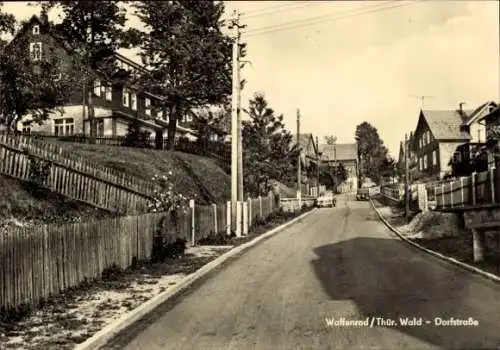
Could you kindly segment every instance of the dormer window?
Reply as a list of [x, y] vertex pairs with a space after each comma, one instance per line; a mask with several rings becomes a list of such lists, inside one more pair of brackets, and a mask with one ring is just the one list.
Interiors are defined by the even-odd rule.
[[34, 43], [30, 43], [30, 56], [32, 61], [41, 61], [42, 57], [42, 43], [40, 42], [36, 42]]
[[32, 31], [33, 35], [39, 35], [40, 33], [40, 26], [37, 24], [36, 24], [32, 27]]

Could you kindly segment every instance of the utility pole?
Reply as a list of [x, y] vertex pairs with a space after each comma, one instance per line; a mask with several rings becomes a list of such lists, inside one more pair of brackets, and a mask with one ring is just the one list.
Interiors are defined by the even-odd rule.
[[409, 221], [409, 212], [410, 194], [411, 196], [409, 189], [409, 155], [408, 156], [409, 148], [408, 136], [409, 135], [405, 134], [405, 148], [404, 152], [405, 160], [405, 219], [407, 224]]
[[320, 158], [319, 143], [318, 136], [316, 136], [316, 141], [317, 159], [317, 192], [316, 190], [317, 197], [319, 197], [320, 185], [319, 178], [320, 180]]
[[297, 198], [299, 202], [299, 206], [301, 207], [301, 160], [301, 155], [302, 151], [300, 143], [300, 112], [298, 108], [297, 111], [297, 144], [299, 151], [298, 157], [297, 176]]
[[238, 96], [240, 92], [239, 63], [239, 40], [240, 36], [239, 25], [239, 13], [234, 9], [232, 21], [229, 28], [233, 30], [232, 63], [232, 102], [231, 125], [231, 201], [233, 211], [236, 207], [236, 203], [238, 200], [238, 174], [239, 166], [238, 162], [239, 148], [239, 129]]

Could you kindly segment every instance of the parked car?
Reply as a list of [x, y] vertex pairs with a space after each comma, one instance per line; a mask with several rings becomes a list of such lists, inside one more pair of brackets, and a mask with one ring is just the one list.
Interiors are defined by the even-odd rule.
[[322, 195], [316, 199], [316, 206], [319, 207], [335, 207], [336, 205], [336, 198], [331, 194], [324, 194], [326, 195]]
[[369, 188], [359, 188], [357, 191], [356, 198], [358, 201], [369, 200]]

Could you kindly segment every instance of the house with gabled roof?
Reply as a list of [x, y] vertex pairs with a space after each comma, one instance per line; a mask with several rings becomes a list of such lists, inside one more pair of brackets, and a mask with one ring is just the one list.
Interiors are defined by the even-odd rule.
[[421, 110], [415, 131], [412, 146], [415, 152], [417, 159], [417, 166], [419, 178], [432, 179], [441, 179], [448, 175], [451, 175], [453, 164], [458, 161], [457, 157], [461, 158], [458, 151], [465, 145], [469, 145], [477, 143], [485, 142], [486, 138], [485, 126], [480, 123], [481, 118], [489, 112], [495, 102], [487, 102], [472, 110], [464, 110], [461, 103], [459, 109], [449, 110]]
[[342, 193], [346, 193], [356, 191], [358, 187], [359, 161], [358, 143], [336, 143], [331, 145], [327, 144], [320, 146], [321, 162], [322, 165], [330, 165], [334, 166], [341, 163], [347, 171], [349, 177], [337, 189]]
[[313, 169], [314, 168], [318, 158], [318, 149], [314, 137], [312, 133], [304, 133], [298, 135], [298, 140], [296, 134], [292, 135], [292, 141], [290, 144], [291, 148], [298, 146], [300, 150], [300, 156], [302, 171], [302, 175], [303, 193], [309, 194], [309, 190], [312, 186], [316, 186], [318, 181], [316, 173]]
[[[129, 125], [133, 122], [139, 122], [141, 129], [150, 133], [153, 138], [163, 138], [167, 136], [167, 131], [169, 118], [168, 111], [161, 109], [162, 97], [140, 89], [128, 81], [114, 82], [107, 81], [104, 77], [94, 80], [93, 99], [95, 119], [97, 126], [97, 136], [106, 136], [110, 137], [125, 136]], [[78, 52], [55, 34], [46, 14], [42, 12], [41, 16], [34, 15], [21, 29], [8, 45], [26, 45], [26, 54], [30, 56], [32, 63], [36, 64], [53, 55], [62, 58], [64, 63], [69, 63]], [[29, 133], [34, 133], [64, 136], [79, 134], [88, 135], [90, 131], [87, 106], [88, 95], [83, 92], [82, 86], [75, 86], [74, 90], [70, 99], [59, 111], [54, 113], [49, 120], [40, 125], [33, 123], [30, 116], [24, 116], [17, 126], [18, 130]], [[119, 68], [125, 72], [143, 72], [147, 69], [142, 65], [120, 54], [116, 53], [114, 57]], [[196, 132], [192, 127], [192, 116], [188, 114], [178, 124], [176, 137], [184, 136], [190, 139], [196, 139]], [[65, 69], [71, 69], [71, 64], [64, 64]]]

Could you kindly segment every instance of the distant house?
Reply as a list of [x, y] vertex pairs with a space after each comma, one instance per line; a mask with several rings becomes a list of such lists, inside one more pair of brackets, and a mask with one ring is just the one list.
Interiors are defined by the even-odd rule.
[[358, 176], [359, 166], [358, 147], [357, 143], [351, 143], [345, 144], [338, 143], [330, 145], [323, 145], [320, 147], [321, 159], [321, 164], [328, 165], [334, 165], [341, 163], [346, 169], [349, 177], [339, 186], [338, 190], [343, 193], [356, 191], [358, 187]]
[[417, 166], [419, 178], [432, 179], [442, 179], [447, 175], [451, 175], [454, 163], [462, 159], [461, 153], [465, 146], [467, 149], [471, 144], [484, 143], [486, 139], [486, 134], [485, 127], [479, 122], [484, 115], [487, 114], [495, 102], [488, 102], [473, 110], [465, 110], [461, 108], [454, 110], [421, 110], [420, 113], [412, 144], [414, 150], [417, 158]]
[[304, 192], [309, 194], [309, 187], [317, 185], [317, 177], [315, 172], [310, 170], [312, 166], [317, 163], [318, 151], [316, 143], [314, 139], [313, 134], [309, 133], [299, 134], [298, 142], [297, 140], [297, 136], [293, 135], [291, 147], [298, 145], [300, 149], [300, 155], [302, 170], [303, 177], [302, 178], [302, 183], [306, 185]]
[[[134, 121], [138, 122], [143, 130], [151, 133], [152, 137], [166, 137], [169, 117], [168, 112], [159, 107], [163, 97], [142, 90], [128, 82], [110, 82], [102, 78], [94, 80], [93, 98], [97, 128], [97, 136], [125, 136], [129, 125]], [[8, 45], [26, 45], [26, 51], [31, 57], [33, 65], [55, 55], [62, 58], [66, 69], [71, 69], [70, 63], [73, 56], [79, 54], [69, 44], [59, 39], [54, 35], [52, 26], [48, 22], [46, 15], [32, 17], [23, 27]], [[69, 102], [62, 106], [61, 112], [55, 112], [50, 119], [40, 125], [33, 123], [30, 116], [26, 116], [18, 123], [17, 128], [25, 132], [49, 134], [61, 136], [80, 134], [89, 135], [89, 126], [88, 111], [86, 107], [88, 97], [83, 92], [82, 86], [75, 86], [73, 93]], [[115, 54], [116, 63], [122, 72], [145, 72], [145, 67], [119, 54]], [[192, 119], [191, 115], [186, 115], [178, 124], [176, 137], [183, 136], [193, 139], [197, 138], [191, 126]]]
[[[400, 147], [398, 157], [397, 166], [400, 172], [400, 175], [404, 175], [405, 169], [405, 149], [409, 150], [408, 151], [408, 169], [410, 180], [416, 177], [418, 169], [418, 162], [414, 147], [413, 146], [414, 141], [414, 136], [413, 132], [410, 132], [407, 142], [406, 149], [405, 146], [405, 141], [400, 141]], [[400, 176], [400, 180], [404, 180], [402, 176]]]

